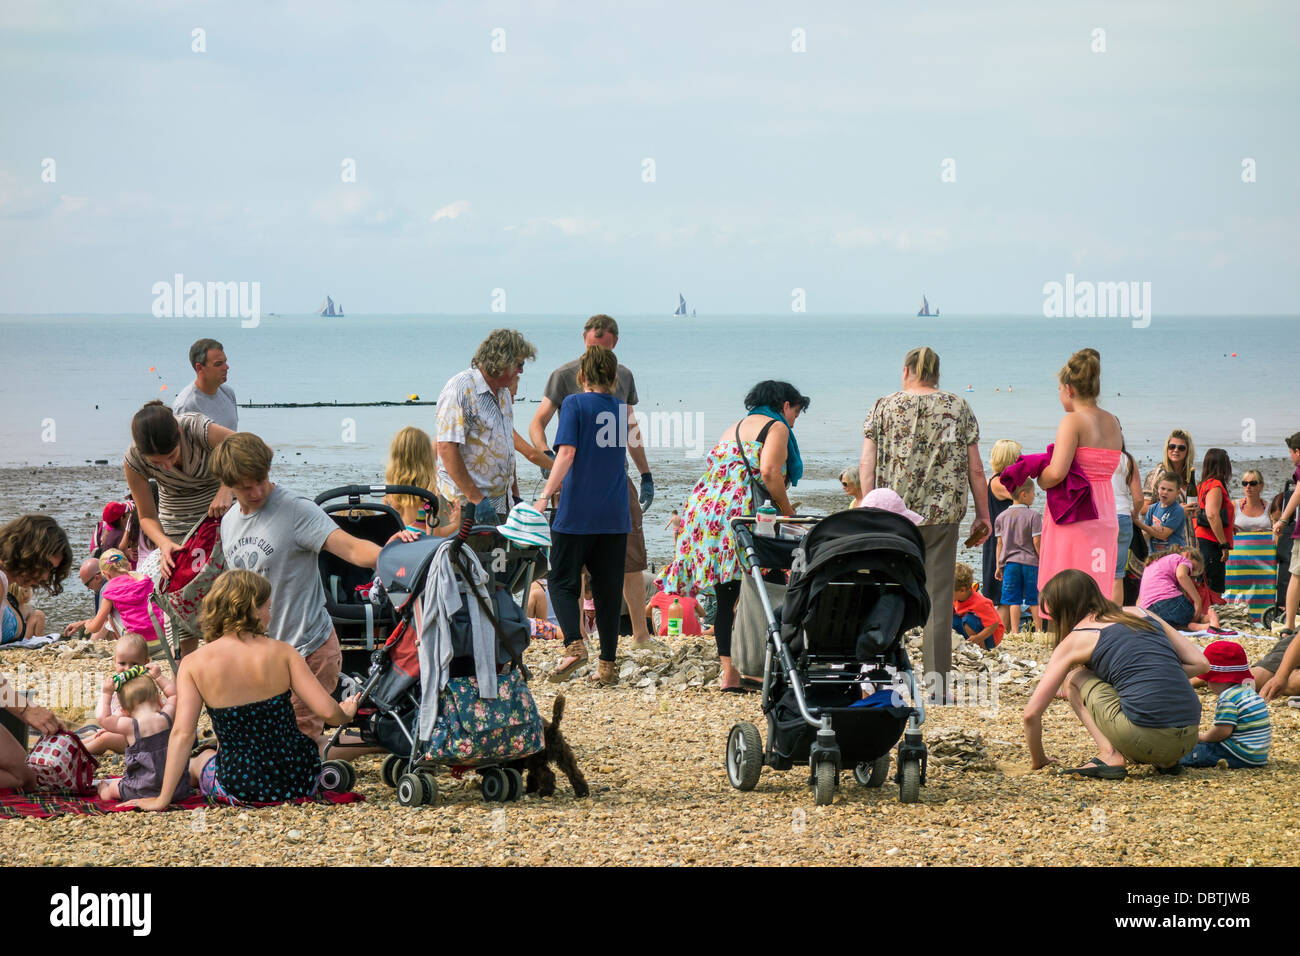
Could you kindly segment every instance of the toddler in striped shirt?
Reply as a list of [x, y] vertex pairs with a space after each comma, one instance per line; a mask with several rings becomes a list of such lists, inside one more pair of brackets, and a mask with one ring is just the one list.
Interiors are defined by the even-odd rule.
[[1219, 640], [1209, 644], [1203, 651], [1212, 668], [1202, 678], [1206, 684], [1219, 689], [1212, 730], [1199, 732], [1197, 746], [1179, 762], [1186, 767], [1213, 767], [1223, 760], [1231, 770], [1263, 766], [1267, 761], [1271, 740], [1271, 725], [1268, 706], [1254, 689], [1245, 650], [1236, 642]]

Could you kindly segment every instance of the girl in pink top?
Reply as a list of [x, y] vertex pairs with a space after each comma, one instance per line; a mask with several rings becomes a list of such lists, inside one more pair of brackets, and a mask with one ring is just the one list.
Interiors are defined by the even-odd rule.
[[1191, 549], [1175, 548], [1170, 552], [1149, 563], [1144, 570], [1139, 589], [1138, 606], [1149, 611], [1177, 629], [1186, 629], [1202, 609], [1199, 595], [1194, 580], [1204, 569], [1203, 561], [1198, 551]]
[[1100, 359], [1098, 351], [1086, 348], [1074, 353], [1060, 373], [1058, 393], [1065, 414], [1058, 427], [1051, 461], [1039, 476], [1038, 485], [1045, 491], [1061, 483], [1075, 461], [1087, 477], [1098, 518], [1058, 525], [1052, 518], [1050, 509], [1045, 509], [1041, 539], [1038, 585], [1040, 592], [1055, 575], [1064, 569], [1078, 569], [1094, 578], [1103, 595], [1111, 593], [1114, 582], [1119, 529], [1111, 480], [1119, 463], [1124, 438], [1117, 418], [1097, 405], [1100, 386]]
[[92, 619], [71, 623], [64, 632], [68, 635], [83, 625], [92, 634], [104, 628], [112, 611], [117, 612], [126, 631], [142, 635], [151, 646], [156, 644], [157, 638], [153, 620], [157, 621], [160, 629], [164, 624], [161, 609], [149, 601], [154, 588], [152, 580], [144, 574], [132, 571], [125, 555], [119, 550], [111, 549], [102, 553], [99, 559], [101, 572], [106, 580], [100, 592], [100, 607]]

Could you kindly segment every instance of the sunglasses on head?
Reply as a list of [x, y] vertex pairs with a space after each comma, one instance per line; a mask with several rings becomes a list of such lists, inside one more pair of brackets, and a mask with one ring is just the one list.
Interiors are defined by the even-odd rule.
[[1169, 451], [1187, 451], [1187, 445], [1183, 444], [1179, 444], [1169, 443], [1167, 447]]

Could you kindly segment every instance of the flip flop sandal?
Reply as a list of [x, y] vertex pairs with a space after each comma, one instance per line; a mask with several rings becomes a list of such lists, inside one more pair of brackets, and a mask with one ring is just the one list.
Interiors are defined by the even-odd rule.
[[1112, 780], [1121, 780], [1127, 777], [1127, 771], [1125, 767], [1115, 767], [1107, 764], [1098, 757], [1094, 757], [1080, 767], [1059, 770], [1057, 775], [1077, 775], [1083, 777]]
[[750, 687], [745, 686], [743, 685], [732, 687], [720, 688], [720, 691], [724, 693], [745, 694], [749, 694], [758, 693], [758, 690]]

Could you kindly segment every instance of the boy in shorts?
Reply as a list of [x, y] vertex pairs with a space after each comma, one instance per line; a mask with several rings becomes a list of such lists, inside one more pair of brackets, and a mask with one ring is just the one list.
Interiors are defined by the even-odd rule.
[[1031, 507], [1035, 497], [1033, 481], [1027, 481], [1012, 493], [1013, 504], [998, 516], [995, 523], [997, 542], [995, 577], [1003, 583], [998, 609], [1003, 625], [1014, 632], [1020, 631], [1021, 605], [1030, 605], [1035, 630], [1042, 632], [1043, 626], [1039, 613], [1037, 582], [1042, 529], [1042, 514]]

